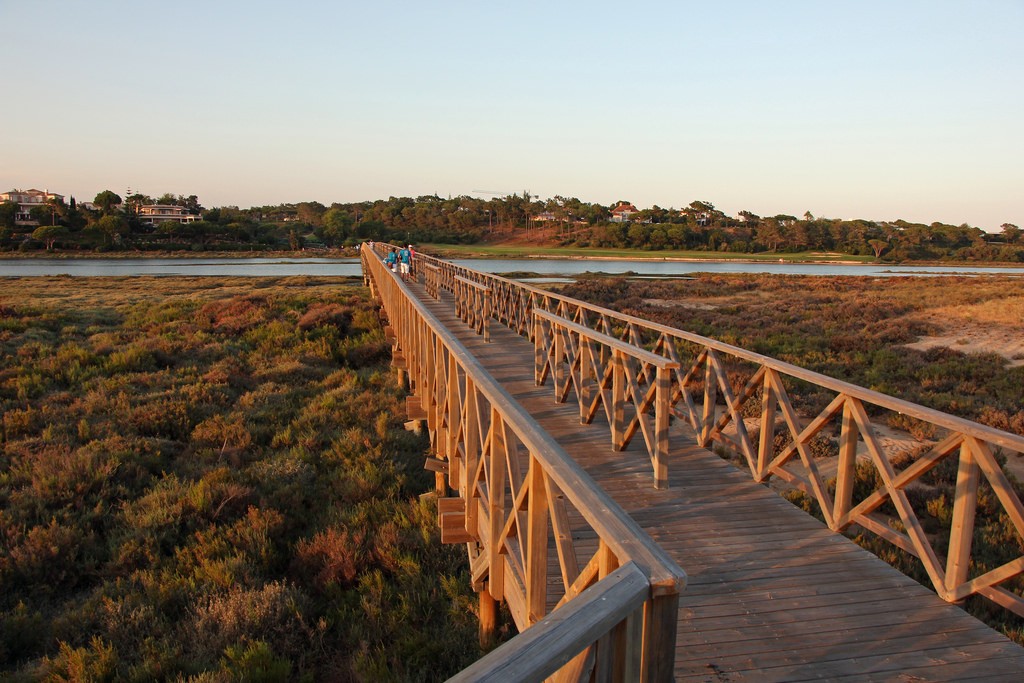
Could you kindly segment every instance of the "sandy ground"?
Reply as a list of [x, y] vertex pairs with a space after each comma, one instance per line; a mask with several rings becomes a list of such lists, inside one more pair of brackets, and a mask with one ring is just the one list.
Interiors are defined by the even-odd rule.
[[922, 338], [909, 347], [924, 350], [936, 347], [947, 347], [967, 353], [995, 353], [1005, 358], [1011, 367], [1024, 366], [1024, 297], [1013, 296], [1002, 299], [973, 305], [950, 306], [932, 309], [915, 316], [939, 332], [935, 335]]
[[643, 303], [651, 306], [663, 308], [679, 308], [693, 310], [713, 310], [719, 307], [708, 303], [695, 301], [664, 299], [644, 299]]
[[925, 336], [907, 347], [922, 350], [938, 347], [946, 347], [966, 353], [994, 353], [1003, 357], [1008, 361], [1009, 367], [1024, 366], [1024, 330], [1003, 326], [981, 326], [969, 324], [949, 324], [943, 334], [936, 336]]
[[[1019, 297], [1011, 297], [999, 302], [972, 306], [945, 307], [921, 314], [920, 319], [939, 331], [936, 335], [923, 337], [907, 347], [922, 350], [938, 347], [946, 347], [966, 353], [994, 353], [1006, 359], [1008, 367], [1024, 367], [1024, 304]], [[1009, 454], [1005, 469], [1019, 480], [1024, 481], [1024, 454]]]

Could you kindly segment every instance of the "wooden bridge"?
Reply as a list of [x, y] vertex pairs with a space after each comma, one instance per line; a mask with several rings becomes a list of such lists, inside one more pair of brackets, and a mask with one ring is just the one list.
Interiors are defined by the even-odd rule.
[[[1020, 577], [1024, 569], [1024, 507], [998, 464], [998, 453], [1024, 453], [1023, 438], [874, 392], [725, 344], [419, 254], [414, 278], [405, 284], [368, 246], [363, 246], [364, 279], [381, 304], [395, 367], [409, 383], [408, 415], [427, 424], [435, 457], [426, 462], [436, 477], [442, 541], [466, 545], [473, 585], [480, 594], [481, 638], [489, 638], [500, 602], [505, 602], [521, 633], [454, 678], [461, 681], [592, 680], [598, 681], [1023, 680], [1024, 649], [963, 611], [956, 603], [978, 595], [1013, 615], [1024, 616]], [[999, 508], [1016, 533], [1017, 543], [1000, 566], [981, 572], [973, 555], [978, 503]], [[893, 459], [877, 427], [893, 411], [933, 426], [937, 437], [912, 458]], [[956, 470], [956, 491], [946, 535], [924, 527], [917, 514], [936, 466]], [[875, 535], [918, 558], [931, 582], [930, 591], [840, 534], [850, 528]], [[825, 410], [809, 416], [794, 408], [793, 388], [799, 384], [831, 397]], [[766, 482], [802, 491], [816, 502], [824, 523], [781, 498]], [[811, 449], [826, 434], [839, 443], [837, 456], [817, 459]], [[872, 468], [878, 485], [870, 491], [857, 484], [857, 468]]]

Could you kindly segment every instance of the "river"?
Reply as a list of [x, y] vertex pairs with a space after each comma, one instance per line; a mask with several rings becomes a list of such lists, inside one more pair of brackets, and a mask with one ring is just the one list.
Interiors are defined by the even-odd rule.
[[[700, 273], [754, 273], [832, 276], [839, 275], [874, 276], [998, 275], [1024, 276], [1024, 267], [924, 266], [873, 265], [737, 261], [698, 261], [575, 259], [532, 259], [453, 259], [456, 264], [491, 273], [531, 273], [545, 279], [573, 276], [585, 273], [630, 274], [642, 277], [682, 277]], [[153, 275], [158, 276], [358, 276], [361, 272], [358, 258], [304, 258], [264, 257], [260, 258], [117, 258], [54, 259], [38, 258], [0, 259], [0, 277], [52, 276], [61, 275], [84, 277]]]

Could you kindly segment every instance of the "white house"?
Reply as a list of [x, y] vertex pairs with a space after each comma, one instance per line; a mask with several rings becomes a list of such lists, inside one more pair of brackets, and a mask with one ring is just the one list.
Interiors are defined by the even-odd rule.
[[141, 205], [138, 209], [138, 217], [141, 223], [156, 226], [167, 222], [188, 223], [195, 222], [199, 217], [189, 213], [186, 208], [174, 205], [170, 205], [153, 204], [151, 205]]
[[50, 199], [57, 199], [63, 201], [63, 195], [33, 189], [27, 190], [12, 190], [8, 192], [0, 193], [0, 203], [9, 201], [17, 203], [19, 208], [16, 214], [16, 225], [38, 225], [38, 221], [33, 220], [30, 213], [33, 208], [44, 206]]

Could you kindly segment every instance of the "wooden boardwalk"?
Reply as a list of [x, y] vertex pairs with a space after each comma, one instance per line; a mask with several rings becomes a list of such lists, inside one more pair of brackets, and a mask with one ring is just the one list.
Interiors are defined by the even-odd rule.
[[641, 442], [620, 453], [612, 451], [606, 426], [580, 425], [575, 404], [555, 404], [551, 386], [535, 386], [532, 344], [498, 324], [492, 327], [490, 344], [485, 342], [456, 317], [451, 297], [446, 291], [437, 302], [419, 284], [410, 288], [542, 427], [688, 572], [688, 584], [680, 599], [676, 662], [676, 681], [801, 681], [805, 680], [980, 681], [1024, 681], [1024, 649], [801, 511], [709, 451], [696, 446], [674, 446], [669, 455], [669, 489], [652, 488], [650, 462]]

